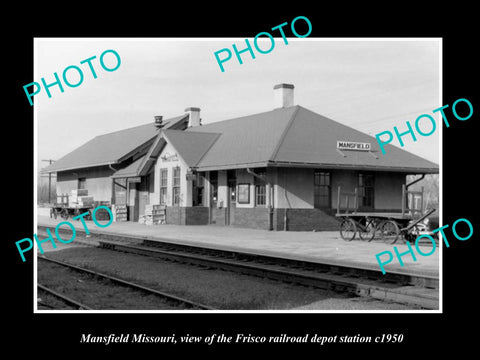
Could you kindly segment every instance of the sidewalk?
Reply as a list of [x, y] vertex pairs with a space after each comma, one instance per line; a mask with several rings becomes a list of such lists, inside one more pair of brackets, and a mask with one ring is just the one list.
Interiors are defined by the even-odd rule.
[[[320, 232], [295, 232], [271, 231], [218, 226], [146, 225], [129, 222], [114, 222], [106, 228], [101, 228], [95, 225], [93, 221], [86, 221], [87, 227], [92, 234], [102, 232], [110, 234], [129, 235], [148, 239], [220, 249], [225, 249], [293, 259], [366, 268], [380, 271], [375, 255], [383, 251], [392, 251], [395, 245], [401, 254], [409, 249], [400, 238], [394, 246], [375, 239], [371, 243], [360, 241], [357, 236], [353, 241], [347, 242], [342, 239], [338, 231]], [[416, 275], [439, 276], [439, 251], [438, 247], [434, 254], [425, 257], [415, 253], [417, 259], [415, 263], [410, 254], [403, 255], [404, 267], [401, 267], [395, 255], [391, 263], [385, 266], [386, 271], [406, 273]], [[53, 219], [39, 213], [37, 220], [38, 225], [47, 226], [53, 230], [63, 219], [59, 218]], [[77, 229], [85, 229], [80, 221], [68, 219]], [[426, 253], [431, 250], [425, 246], [421, 250]], [[65, 224], [62, 228], [68, 228]]]

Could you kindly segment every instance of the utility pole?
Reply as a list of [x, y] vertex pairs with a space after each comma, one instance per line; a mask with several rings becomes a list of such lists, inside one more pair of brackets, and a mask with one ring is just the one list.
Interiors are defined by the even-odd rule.
[[[48, 175], [49, 179], [48, 194], [48, 203], [50, 203], [51, 197], [51, 174], [49, 171]], [[49, 166], [50, 165], [56, 160], [49, 159], [47, 160], [43, 160], [41, 161], [49, 162]]]

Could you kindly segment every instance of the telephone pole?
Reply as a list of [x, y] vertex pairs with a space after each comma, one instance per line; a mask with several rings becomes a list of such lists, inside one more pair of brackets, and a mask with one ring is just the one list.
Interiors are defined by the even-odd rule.
[[[48, 193], [48, 203], [50, 203], [51, 197], [51, 174], [49, 171], [48, 176], [49, 180]], [[50, 165], [56, 160], [49, 159], [47, 160], [43, 160], [41, 161], [49, 162], [49, 166]]]

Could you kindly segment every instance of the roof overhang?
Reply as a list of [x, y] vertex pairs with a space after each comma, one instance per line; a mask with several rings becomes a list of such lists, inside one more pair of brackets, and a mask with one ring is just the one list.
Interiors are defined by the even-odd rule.
[[143, 161], [145, 156], [141, 156], [125, 168], [121, 169], [116, 172], [111, 176], [113, 179], [120, 178], [124, 178], [135, 177], [139, 176], [139, 167], [140, 165]]
[[311, 163], [285, 162], [270, 162], [267, 166], [280, 167], [322, 168], [327, 169], [352, 170], [373, 171], [396, 172], [400, 172], [408, 174], [439, 174], [439, 168], [408, 167], [396, 166], [374, 166], [370, 165], [348, 164], [333, 164]]
[[231, 164], [220, 165], [204, 166], [194, 167], [191, 169], [198, 171], [210, 171], [221, 170], [238, 169], [253, 168], [264, 167], [269, 166], [269, 162], [257, 162], [253, 163]]
[[329, 164], [317, 163], [295, 162], [278, 162], [266, 161], [264, 162], [260, 162], [237, 164], [220, 165], [200, 167], [195, 168], [196, 171], [213, 171], [217, 170], [240, 169], [248, 168], [269, 167], [305, 168], [331, 169], [346, 170], [372, 171], [391, 172], [398, 172], [408, 174], [439, 174], [439, 168], [404, 167], [398, 166], [381, 166], [362, 165], [354, 164], [350, 165], [346, 164]]
[[110, 161], [108, 162], [97, 163], [91, 164], [87, 164], [78, 166], [70, 167], [60, 168], [49, 170], [48, 169], [48, 168], [40, 170], [41, 175], [42, 174], [49, 173], [55, 173], [64, 171], [68, 171], [82, 169], [96, 167], [103, 166], [107, 166], [117, 164], [120, 162], [116, 161]]
[[[102, 166], [107, 166], [122, 163], [126, 159], [138, 153], [141, 153], [151, 146], [155, 138], [156, 137], [152, 137], [151, 139], [139, 146], [135, 148], [121, 157], [117, 159], [108, 161], [109, 162], [94, 163], [82, 165], [77, 165], [69, 167], [65, 167], [55, 168], [51, 170], [47, 168], [40, 171], [41, 174], [48, 173], [55, 173], [65, 171], [75, 170], [95, 167]], [[51, 165], [54, 167], [55, 164]]]
[[139, 167], [138, 172], [139, 176], [143, 176], [150, 172], [151, 168], [153, 167], [157, 160], [162, 150], [166, 144], [164, 137], [164, 132], [163, 132], [157, 136], [150, 146], [142, 162]]

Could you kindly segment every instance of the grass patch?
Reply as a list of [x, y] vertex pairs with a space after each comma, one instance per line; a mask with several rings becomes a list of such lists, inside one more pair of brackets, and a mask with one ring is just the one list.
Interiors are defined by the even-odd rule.
[[[94, 309], [103, 310], [149, 309], [174, 309], [176, 308], [155, 295], [147, 295], [143, 292], [115, 284], [105, 279], [99, 279], [94, 276], [82, 273], [69, 269], [57, 264], [49, 263], [39, 260], [38, 282], [52, 289]], [[55, 308], [67, 309], [71, 307], [67, 306], [59, 307], [57, 299]]]
[[117, 252], [98, 248], [80, 247], [71, 247], [60, 251], [50, 252], [47, 256], [111, 275], [156, 289], [167, 292], [212, 306], [219, 309], [234, 310], [286, 310], [313, 303], [329, 298], [344, 298], [339, 295], [328, 291], [286, 284], [281, 282], [215, 269], [199, 267], [132, 254]]

